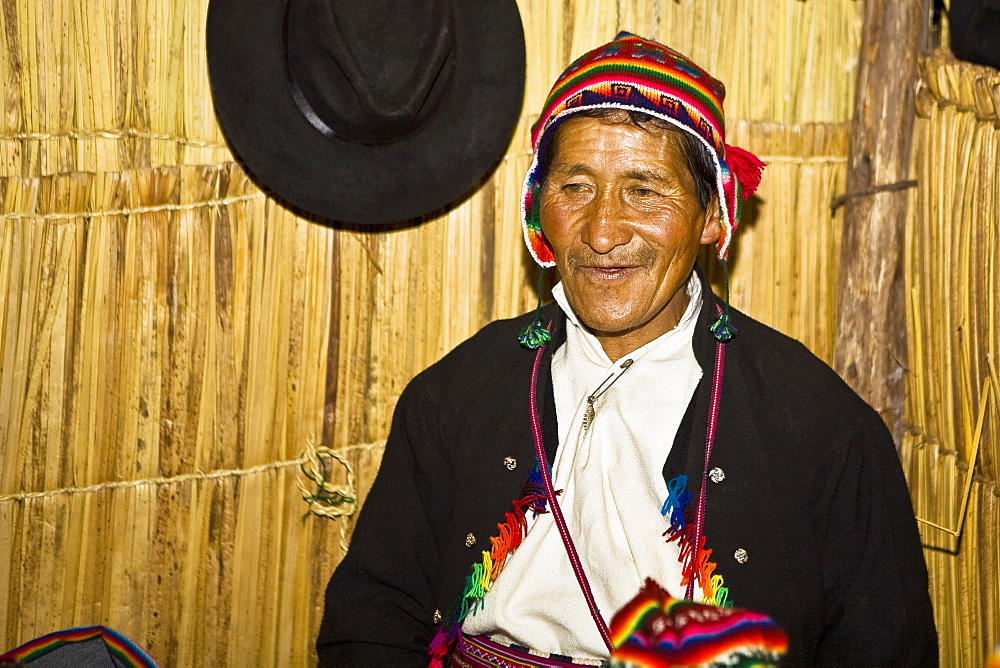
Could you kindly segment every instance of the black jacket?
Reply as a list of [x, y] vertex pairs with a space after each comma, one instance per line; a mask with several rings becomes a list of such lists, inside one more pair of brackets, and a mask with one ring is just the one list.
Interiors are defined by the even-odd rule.
[[[925, 567], [908, 493], [891, 437], [877, 414], [803, 346], [734, 310], [737, 335], [727, 346], [718, 431], [710, 466], [723, 468], [725, 479], [707, 489], [705, 534], [733, 605], [768, 612], [787, 632], [790, 643], [786, 665], [920, 666], [937, 664], [937, 647]], [[534, 353], [518, 346], [517, 335], [531, 316], [492, 323], [415, 378], [399, 399], [381, 468], [359, 517], [350, 550], [329, 583], [318, 647], [321, 666], [424, 666], [427, 662], [426, 648], [435, 631], [435, 611], [447, 612], [460, 596], [466, 577], [521, 488], [535, 460], [528, 416], [528, 389]], [[695, 356], [705, 372], [679, 429], [664, 471], [667, 480], [681, 471], [689, 475], [689, 491], [696, 495], [701, 478], [715, 342], [708, 331], [717, 302], [707, 283], [694, 341]], [[554, 323], [555, 338], [546, 351], [539, 387], [546, 450], [552, 462], [558, 438], [550, 369], [551, 354], [564, 338], [564, 316], [556, 305], [543, 308], [543, 321]], [[742, 547], [750, 558], [741, 565], [733, 556]], [[517, 459], [514, 471], [504, 466], [506, 457]]]

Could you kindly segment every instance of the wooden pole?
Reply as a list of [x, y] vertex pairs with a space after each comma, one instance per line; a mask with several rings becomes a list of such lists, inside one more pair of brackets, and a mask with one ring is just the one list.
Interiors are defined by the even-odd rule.
[[904, 373], [907, 356], [903, 276], [904, 234], [908, 194], [906, 184], [914, 114], [913, 90], [917, 75], [917, 60], [926, 21], [925, 0], [867, 0], [849, 158], [840, 268], [839, 272], [837, 321], [835, 333], [834, 367], [847, 383], [878, 411], [899, 444], [901, 436], [904, 399]]

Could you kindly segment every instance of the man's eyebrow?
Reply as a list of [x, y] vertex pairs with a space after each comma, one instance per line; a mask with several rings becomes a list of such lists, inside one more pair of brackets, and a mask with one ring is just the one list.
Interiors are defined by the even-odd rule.
[[[550, 174], [558, 174], [563, 177], [570, 177], [580, 175], [593, 175], [593, 170], [587, 166], [581, 163], [568, 163], [567, 162], [554, 164], [550, 168]], [[657, 183], [664, 183], [671, 182], [671, 178], [655, 171], [640, 169], [633, 169], [625, 172], [624, 176], [630, 179], [641, 181]]]
[[594, 172], [584, 164], [578, 163], [573, 164], [564, 162], [562, 163], [553, 164], [550, 169], [550, 173], [557, 173], [561, 176], [591, 175]]
[[625, 172], [626, 177], [634, 180], [659, 183], [666, 183], [671, 181], [672, 179], [660, 173], [648, 170], [635, 169]]

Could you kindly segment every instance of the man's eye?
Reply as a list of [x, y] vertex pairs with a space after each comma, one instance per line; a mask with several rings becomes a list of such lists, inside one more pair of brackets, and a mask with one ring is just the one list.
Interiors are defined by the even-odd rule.
[[646, 188], [634, 188], [633, 193], [641, 197], [650, 197], [658, 195], [656, 191]]
[[562, 189], [564, 192], [571, 193], [581, 193], [587, 191], [587, 185], [583, 183], [568, 183], [563, 186]]

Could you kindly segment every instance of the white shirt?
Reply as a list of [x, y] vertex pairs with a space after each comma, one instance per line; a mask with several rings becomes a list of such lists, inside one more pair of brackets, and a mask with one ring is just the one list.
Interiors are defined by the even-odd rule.
[[[637, 593], [647, 577], [652, 577], [674, 597], [683, 598], [677, 543], [667, 544], [662, 536], [670, 521], [659, 512], [668, 494], [662, 471], [679, 425], [703, 372], [693, 354], [692, 337], [702, 299], [700, 283], [693, 272], [686, 289], [691, 301], [676, 327], [612, 364], [597, 339], [579, 321], [569, 305], [561, 282], [552, 292], [567, 318], [567, 340], [553, 355], [551, 367], [560, 443], [553, 466], [553, 488], [565, 490], [558, 498], [599, 609], [606, 622]], [[543, 514], [531, 523], [527, 536], [511, 556], [483, 600], [484, 607], [464, 620], [463, 631], [470, 635], [486, 634], [501, 642], [582, 658], [607, 659], [608, 653], [577, 582], [551, 514]], [[592, 395], [594, 413], [588, 424], [584, 422]]]

